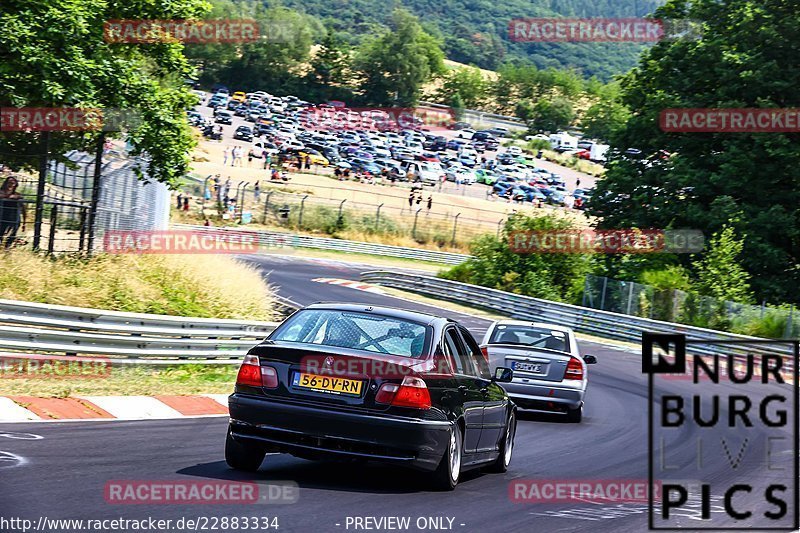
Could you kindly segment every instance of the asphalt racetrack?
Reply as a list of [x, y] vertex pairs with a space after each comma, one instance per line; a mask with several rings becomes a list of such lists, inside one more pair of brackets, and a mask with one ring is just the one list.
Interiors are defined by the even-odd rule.
[[[467, 473], [454, 492], [429, 492], [414, 472], [393, 468], [332, 462], [313, 462], [282, 455], [268, 455], [257, 476], [231, 471], [223, 461], [223, 448], [227, 421], [225, 416], [156, 421], [109, 421], [0, 424], [0, 516], [27, 518], [38, 524], [39, 519], [142, 519], [150, 517], [173, 520], [204, 517], [277, 517], [278, 531], [315, 532], [386, 530], [403, 522], [376, 521], [388, 517], [409, 517], [408, 530], [502, 531], [541, 532], [579, 531], [639, 532], [647, 530], [647, 502], [572, 501], [535, 503], [514, 501], [510, 486], [517, 480], [590, 480], [599, 482], [648, 481], [647, 378], [641, 373], [641, 354], [608, 345], [582, 342], [582, 353], [595, 355], [600, 363], [590, 367], [590, 385], [582, 424], [568, 424], [555, 415], [520, 414], [512, 463], [507, 474]], [[291, 481], [299, 486], [296, 503], [253, 505], [123, 505], [106, 502], [105, 485], [112, 480], [254, 480], [261, 481]], [[403, 307], [443, 314], [462, 321], [479, 339], [489, 322], [384, 295], [313, 281], [320, 277], [358, 280], [358, 273], [371, 267], [342, 262], [267, 255], [246, 258], [260, 267], [282, 296], [304, 306], [317, 301], [343, 301]], [[713, 476], [702, 479], [712, 483], [712, 513], [722, 513], [717, 489], [741, 480], [760, 480], [764, 465], [749, 454], [763, 458], [764, 439], [751, 439], [736, 468], [721, 460]], [[668, 434], [667, 445], [695, 446], [698, 435], [706, 438], [709, 461], [724, 457], [716, 431], [689, 426]], [[692, 480], [698, 478], [694, 461], [669, 459], [671, 479]], [[679, 526], [690, 531], [699, 526], [700, 507], [680, 511]], [[759, 493], [735, 500], [754, 509], [770, 509]], [[693, 394], [692, 383], [675, 381], [671, 386], [687, 395]], [[729, 456], [740, 454], [741, 443], [728, 439]], [[719, 524], [734, 525], [732, 520], [721, 515]]]

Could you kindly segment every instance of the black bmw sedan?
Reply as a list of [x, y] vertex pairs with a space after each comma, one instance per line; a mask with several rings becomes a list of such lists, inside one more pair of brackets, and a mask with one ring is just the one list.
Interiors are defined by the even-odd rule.
[[224, 454], [230, 468], [256, 472], [268, 452], [287, 453], [307, 459], [333, 458], [360, 459], [408, 466], [427, 473], [434, 488], [449, 490], [457, 485], [462, 470], [483, 466], [494, 472], [506, 472], [511, 459], [516, 425], [516, 408], [498, 382], [511, 382], [512, 370], [500, 367], [493, 377], [477, 342], [463, 326], [449, 319], [411, 311], [354, 304], [314, 304], [291, 315], [268, 338], [248, 352], [239, 371], [234, 393], [229, 398], [230, 421]]

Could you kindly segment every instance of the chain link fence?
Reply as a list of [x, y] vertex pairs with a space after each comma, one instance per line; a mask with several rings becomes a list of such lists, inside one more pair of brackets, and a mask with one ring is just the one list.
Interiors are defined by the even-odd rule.
[[780, 306], [750, 305], [727, 301], [678, 290], [663, 290], [639, 283], [589, 275], [585, 281], [582, 305], [590, 308], [646, 318], [738, 333], [769, 338], [795, 338], [800, 335], [800, 317], [793, 305]]
[[[143, 160], [128, 157], [123, 149], [106, 142], [101, 154], [78, 151], [67, 152], [58, 162], [51, 154], [30, 156], [30, 161], [14, 169], [4, 164], [0, 154], [0, 184], [10, 190], [10, 183], [17, 182], [16, 193], [0, 199], [0, 219], [4, 223], [2, 245], [6, 247], [30, 247], [50, 253], [89, 253], [101, 246], [101, 240], [107, 230], [148, 230], [167, 229], [169, 221], [169, 192], [166, 186], [142, 176]], [[39, 174], [30, 171], [25, 169], [40, 168]], [[96, 168], [99, 157], [100, 169]], [[22, 159], [17, 155], [15, 161]]]

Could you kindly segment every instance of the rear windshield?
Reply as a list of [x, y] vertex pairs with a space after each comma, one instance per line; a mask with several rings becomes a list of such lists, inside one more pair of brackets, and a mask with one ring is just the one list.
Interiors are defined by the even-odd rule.
[[422, 357], [427, 338], [430, 334], [430, 328], [422, 324], [397, 318], [365, 313], [310, 309], [298, 312], [276, 329], [269, 339], [277, 341], [303, 343], [360, 350], [369, 352], [417, 358]]
[[550, 329], [523, 325], [504, 325], [500, 324], [494, 329], [490, 338], [488, 344], [516, 344], [561, 351], [566, 352], [570, 352], [569, 338], [564, 332]]

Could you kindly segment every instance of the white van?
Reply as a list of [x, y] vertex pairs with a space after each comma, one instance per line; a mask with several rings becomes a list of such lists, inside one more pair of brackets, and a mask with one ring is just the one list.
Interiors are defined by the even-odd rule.
[[549, 141], [552, 148], [557, 151], [577, 150], [578, 138], [565, 133], [550, 134]]

